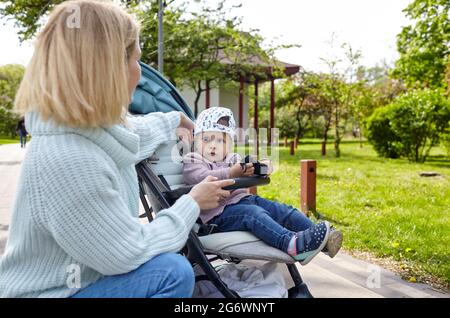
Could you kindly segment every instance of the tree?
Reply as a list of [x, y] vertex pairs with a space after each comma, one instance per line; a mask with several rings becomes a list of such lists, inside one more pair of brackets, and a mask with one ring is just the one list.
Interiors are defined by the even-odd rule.
[[374, 99], [374, 92], [364, 79], [360, 79], [353, 85], [352, 98], [349, 104], [349, 111], [353, 121], [358, 129], [358, 137], [360, 141], [360, 147], [363, 147], [362, 139], [363, 135], [363, 120], [373, 111]]
[[[199, 12], [192, 12], [186, 16], [186, 6], [182, 4], [176, 7], [167, 7], [165, 11], [164, 25], [165, 39], [165, 54], [164, 58], [165, 74], [175, 86], [185, 86], [195, 91], [194, 112], [196, 116], [198, 109], [198, 103], [202, 93], [209, 89], [229, 83], [230, 79], [238, 80], [241, 75], [252, 73], [261, 78], [267, 77], [266, 68], [256, 66], [251, 63], [255, 58], [267, 66], [274, 64], [274, 68], [278, 70], [278, 66], [272, 62], [273, 52], [277, 47], [262, 48], [263, 38], [254, 31], [244, 32], [240, 30], [241, 19], [229, 13], [236, 7], [226, 8], [223, 0], [215, 7], [203, 6]], [[157, 11], [153, 5], [145, 8], [141, 6], [135, 7], [135, 11], [142, 21], [141, 39], [142, 45], [142, 59], [148, 63], [156, 65], [157, 54]], [[286, 45], [278, 47], [291, 47]]]
[[[189, 40], [189, 34], [182, 24], [183, 18], [183, 14], [186, 9], [186, 4], [182, 3], [178, 6], [169, 5], [174, 1], [165, 2], [163, 25], [164, 35], [164, 74], [176, 87], [180, 79], [181, 69], [183, 64], [181, 62], [185, 56], [185, 48]], [[141, 26], [140, 35], [140, 43], [142, 54], [142, 61], [156, 68], [158, 65], [158, 11], [159, 7], [157, 1], [141, 1], [140, 5], [130, 7], [129, 11], [133, 12], [139, 21]]]
[[449, 58], [450, 50], [450, 1], [446, 0], [414, 0], [404, 11], [407, 17], [412, 20], [412, 25], [405, 26], [397, 36], [397, 47], [401, 57], [396, 62], [395, 69], [392, 75], [402, 80], [406, 83], [408, 87], [428, 87], [432, 88], [443, 87], [448, 85], [444, 79], [446, 66], [450, 62]]
[[9, 65], [0, 66], [0, 134], [5, 135], [14, 136], [17, 123], [19, 119], [18, 115], [13, 112], [13, 105], [15, 96], [23, 76], [25, 70], [23, 66], [15, 64], [7, 64]]
[[[208, 88], [213, 88], [233, 78], [238, 79], [241, 74], [250, 70], [259, 77], [267, 76], [265, 68], [253, 67], [250, 62], [256, 57], [266, 66], [272, 65], [277, 72], [280, 68], [276, 63], [272, 63], [274, 51], [279, 48], [286, 48], [292, 46], [284, 45], [262, 49], [263, 38], [253, 30], [246, 32], [240, 31], [241, 18], [234, 16], [227, 18], [231, 10], [239, 6], [225, 7], [224, 0], [220, 1], [216, 7], [203, 6], [199, 12], [186, 13], [187, 4], [183, 1], [176, 6], [170, 6], [173, 1], [165, 1], [164, 22], [165, 46], [164, 61], [165, 69], [164, 74], [175, 86], [185, 85], [194, 90], [196, 94], [194, 109], [198, 112], [198, 102], [202, 93]], [[157, 63], [158, 41], [158, 2], [153, 0], [129, 1], [119, 1], [126, 6], [128, 11], [134, 13], [141, 22], [141, 38], [142, 60], [156, 68]], [[43, 19], [54, 6], [62, 1], [33, 0], [29, 2], [0, 0], [6, 5], [0, 10], [1, 15], [15, 19], [22, 40], [30, 39], [34, 36], [42, 23]]]
[[281, 87], [283, 91], [283, 96], [277, 100], [277, 105], [283, 108], [285, 107], [289, 108], [291, 115], [296, 122], [295, 137], [297, 141], [304, 136], [308, 119], [312, 117], [311, 111], [315, 105], [311, 99], [312, 91], [315, 87], [316, 83], [313, 78], [315, 73], [302, 72], [301, 73], [289, 79], [282, 83]]
[[450, 97], [450, 57], [447, 58], [448, 62], [446, 69], [445, 82], [446, 80], [447, 86], [447, 93]]
[[354, 88], [352, 94], [352, 98], [349, 104], [349, 108], [351, 119], [357, 126], [359, 130], [360, 148], [363, 145], [362, 138], [365, 134], [366, 121], [376, 109], [388, 105], [398, 96], [405, 92], [405, 88], [400, 80], [392, 79], [389, 75], [391, 68], [386, 62], [382, 61], [382, 62], [373, 67], [368, 68], [359, 66], [356, 75], [357, 81], [353, 84]]
[[[6, 17], [15, 21], [15, 25], [18, 29], [20, 41], [30, 40], [34, 37], [42, 25], [44, 20], [43, 18], [57, 5], [65, 1], [66, 0], [32, 0], [22, 1], [0, 0], [0, 5], [3, 4], [0, 8], [0, 16]], [[119, 0], [122, 4], [129, 8], [135, 6], [144, 1], [134, 0]]]
[[[330, 76], [325, 87], [328, 97], [332, 100], [334, 129], [335, 133], [334, 138], [335, 157], [340, 157], [340, 143], [346, 127], [342, 124], [342, 120], [346, 119], [351, 101], [354, 83], [354, 78], [357, 72], [359, 60], [361, 57], [361, 52], [358, 50], [355, 51], [348, 43], [342, 43], [339, 48], [343, 49], [348, 63], [346, 66], [345, 70], [342, 70], [342, 60], [335, 55], [321, 59], [328, 67]], [[336, 34], [333, 33], [329, 42], [331, 52], [335, 51]]]
[[442, 146], [446, 149], [447, 155], [450, 159], [450, 122], [449, 120], [447, 129], [442, 133], [440, 137], [441, 143]]
[[425, 89], [423, 90], [414, 90], [402, 95], [395, 99], [393, 103], [376, 111], [368, 121], [369, 141], [373, 143], [375, 148], [380, 155], [392, 157], [403, 156], [407, 157], [410, 161], [421, 162], [425, 162], [432, 147], [437, 145], [441, 137], [448, 130], [450, 121], [450, 102], [444, 93], [442, 89]]
[[[295, 136], [297, 132], [298, 123], [297, 122], [296, 117], [292, 115], [295, 114], [296, 110], [294, 106], [287, 106], [277, 109], [277, 127], [279, 127], [280, 133], [280, 138], [289, 138]], [[267, 121], [268, 124], [268, 120]]]
[[[326, 59], [322, 58], [323, 61], [327, 64], [329, 68], [329, 75], [324, 77], [323, 88], [323, 95], [325, 99], [331, 101], [330, 107], [332, 114], [335, 134], [334, 139], [335, 156], [336, 158], [340, 157], [340, 149], [339, 147], [341, 139], [341, 133], [344, 127], [341, 125], [341, 121], [344, 109], [343, 109], [345, 97], [347, 93], [343, 74], [340, 73], [338, 69], [338, 64], [342, 61], [336, 58]], [[326, 147], [326, 138], [324, 147]]]
[[[354, 50], [349, 43], [345, 43], [341, 46], [345, 49], [345, 54], [348, 64], [345, 75], [346, 81], [342, 87], [343, 89], [343, 103], [342, 107], [351, 115], [352, 110], [357, 110], [354, 112], [360, 133], [359, 134], [361, 139], [361, 115], [362, 111], [365, 107], [364, 103], [368, 101], [368, 96], [363, 93], [364, 82], [364, 78], [361, 77], [361, 67], [359, 64], [362, 55], [360, 50]], [[338, 128], [336, 128], [335, 143], [335, 149], [338, 158], [340, 153], [339, 145], [341, 141], [341, 136]], [[360, 147], [362, 144], [360, 140]], [[362, 92], [363, 94], [357, 94]]]
[[380, 63], [373, 67], [364, 70], [364, 75], [366, 82], [369, 86], [373, 92], [374, 102], [373, 109], [390, 104], [396, 97], [404, 93], [406, 89], [403, 83], [399, 80], [391, 77], [390, 74], [392, 72], [392, 68], [384, 61]]
[[287, 122], [291, 125], [294, 119], [296, 123], [295, 134], [291, 135], [298, 140], [304, 136], [307, 131], [311, 131], [314, 136], [319, 129], [319, 134], [322, 138], [322, 155], [326, 156], [326, 145], [328, 138], [328, 133], [331, 128], [333, 120], [334, 101], [330, 90], [332, 79], [331, 75], [308, 72], [301, 72], [301, 73], [285, 81], [277, 86], [281, 87], [282, 94], [277, 94], [277, 99], [276, 103], [285, 113], [290, 113], [291, 119], [283, 121], [278, 120], [279, 126]]

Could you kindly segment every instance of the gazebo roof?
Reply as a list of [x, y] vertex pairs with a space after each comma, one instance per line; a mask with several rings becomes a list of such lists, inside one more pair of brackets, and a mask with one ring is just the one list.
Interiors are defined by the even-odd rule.
[[[279, 68], [283, 69], [284, 75], [289, 76], [299, 72], [301, 66], [294, 64], [284, 62], [277, 60], [268, 62], [262, 58], [255, 55], [246, 57], [241, 63], [237, 63], [230, 59], [223, 51], [219, 52], [219, 57], [220, 63], [227, 65], [234, 66], [243, 65], [242, 70], [234, 71], [234, 81], [240, 81], [239, 75], [235, 75], [240, 73], [243, 80], [248, 83], [252, 82], [256, 79], [260, 82], [268, 81], [272, 79], [281, 78], [280, 74], [276, 74], [276, 72], [273, 72], [274, 68]], [[265, 76], [261, 76], [262, 73]]]

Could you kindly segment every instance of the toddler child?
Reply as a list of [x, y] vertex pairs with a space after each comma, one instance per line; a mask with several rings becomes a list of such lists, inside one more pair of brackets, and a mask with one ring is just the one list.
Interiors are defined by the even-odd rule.
[[[258, 196], [249, 194], [246, 189], [238, 189], [231, 192], [230, 196], [221, 200], [219, 207], [213, 209], [201, 211], [200, 218], [204, 224], [215, 224], [215, 232], [240, 231], [249, 231], [269, 245], [277, 248], [287, 253], [301, 264], [305, 265], [322, 250], [333, 258], [342, 246], [342, 233], [332, 228], [328, 222], [314, 223], [298, 210], [291, 206], [268, 200]], [[240, 163], [241, 159], [239, 155], [231, 152], [235, 133], [235, 122], [231, 110], [220, 107], [211, 107], [202, 112], [196, 121], [194, 133], [194, 150], [183, 157], [183, 176], [185, 184], [197, 184], [209, 175], [222, 179], [250, 176], [254, 173], [253, 163], [247, 163], [244, 167]], [[270, 162], [266, 163], [270, 166]]]

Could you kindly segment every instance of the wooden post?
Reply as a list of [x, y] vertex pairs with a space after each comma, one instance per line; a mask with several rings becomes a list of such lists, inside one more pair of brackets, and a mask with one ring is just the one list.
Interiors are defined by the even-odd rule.
[[284, 147], [288, 147], [288, 138], [287, 135], [284, 139]]
[[316, 160], [301, 160], [301, 172], [300, 183], [301, 195], [300, 193], [301, 201], [301, 208], [302, 212], [308, 215], [312, 212], [316, 211]]
[[290, 155], [295, 155], [295, 152], [294, 141], [291, 141], [290, 144]]

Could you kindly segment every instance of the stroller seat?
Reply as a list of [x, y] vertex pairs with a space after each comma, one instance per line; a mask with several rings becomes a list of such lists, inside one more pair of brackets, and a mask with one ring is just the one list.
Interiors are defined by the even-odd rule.
[[216, 233], [198, 237], [206, 253], [218, 255], [224, 259], [231, 259], [236, 258], [242, 260], [248, 259], [269, 261], [281, 263], [295, 263], [295, 261], [292, 257], [278, 249], [270, 246], [249, 232], [243, 231], [232, 231], [230, 232]]
[[[199, 239], [205, 252], [217, 255], [225, 259], [229, 259], [236, 258], [242, 260], [246, 259], [270, 261], [284, 263], [293, 263], [296, 261], [287, 254], [279, 250], [268, 245], [249, 232], [243, 231], [234, 231], [228, 232], [216, 233], [200, 236]], [[178, 189], [184, 186], [182, 174], [183, 170], [182, 156], [180, 154], [183, 145], [174, 140], [159, 147], [148, 161], [151, 165], [153, 172], [172, 190]], [[198, 233], [200, 227], [197, 223], [193, 230]]]

